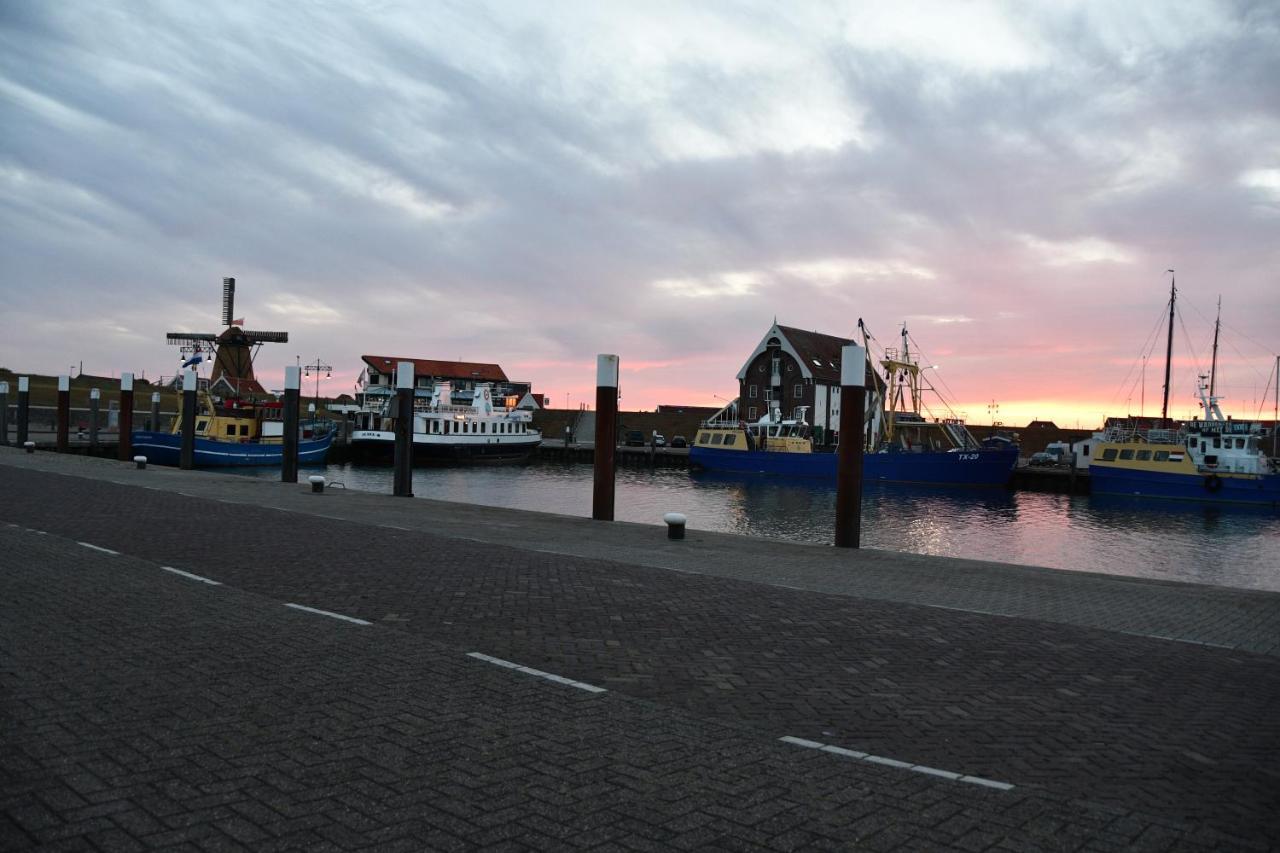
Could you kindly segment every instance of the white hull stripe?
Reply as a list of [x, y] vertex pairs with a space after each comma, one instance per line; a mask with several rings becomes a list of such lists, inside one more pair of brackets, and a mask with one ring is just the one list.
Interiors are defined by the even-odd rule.
[[286, 603], [285, 606], [291, 608], [337, 619], [360, 625], [367, 626], [371, 624], [370, 622], [356, 618], [328, 611], [318, 609], [294, 603]]
[[962, 774], [950, 771], [879, 756], [791, 736], [783, 736], [780, 741], [804, 748], [817, 750], [875, 764], [897, 768], [958, 782], [972, 784], [1004, 791], [1013, 789], [1014, 785], [980, 777]]
[[519, 664], [476, 652], [469, 652], [467, 656], [522, 673], [593, 693], [603, 693], [608, 691], [604, 688], [577, 681], [561, 676], [530, 668]]

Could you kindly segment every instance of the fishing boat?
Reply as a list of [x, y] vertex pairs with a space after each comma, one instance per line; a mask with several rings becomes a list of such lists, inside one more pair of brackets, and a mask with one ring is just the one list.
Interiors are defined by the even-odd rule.
[[1183, 424], [1182, 429], [1115, 430], [1095, 446], [1089, 468], [1092, 493], [1227, 503], [1255, 504], [1280, 508], [1280, 472], [1263, 451], [1261, 430], [1256, 424], [1236, 421], [1222, 416], [1217, 397], [1209, 394], [1207, 377], [1201, 376], [1196, 386], [1206, 417]]
[[[216, 398], [206, 390], [197, 395], [198, 407], [195, 420], [194, 461], [196, 467], [253, 466], [281, 465], [283, 460], [283, 404], [272, 401], [263, 402], [237, 398]], [[170, 432], [135, 431], [131, 433], [133, 449], [155, 464], [176, 466], [180, 464], [182, 417], [178, 415]], [[316, 423], [304, 423], [299, 428], [298, 459], [300, 465], [322, 464], [334, 438], [334, 430]]]
[[[525, 458], [541, 444], [541, 432], [531, 427], [532, 412], [517, 408], [515, 397], [496, 399], [491, 383], [477, 383], [474, 388], [455, 390], [450, 381], [435, 381], [430, 388], [414, 389], [412, 444], [414, 463], [482, 461], [511, 461]], [[356, 414], [350, 444], [353, 457], [371, 461], [393, 461], [397, 418], [394, 395], [387, 389], [369, 389], [358, 398], [364, 402]]]
[[1168, 428], [1168, 403], [1173, 333], [1177, 292], [1176, 281], [1171, 283], [1164, 394], [1160, 429], [1113, 427], [1094, 445], [1089, 464], [1091, 493], [1280, 507], [1280, 472], [1276, 460], [1265, 455], [1261, 424], [1238, 421], [1223, 415], [1219, 402], [1222, 398], [1215, 394], [1220, 317], [1215, 323], [1212, 361], [1209, 374], [1197, 376], [1197, 395], [1203, 415], [1181, 425], [1178, 429]]
[[[868, 359], [864, 428], [856, 440], [864, 440], [863, 481], [943, 485], [1007, 486], [1018, 458], [1018, 446], [1009, 438], [997, 436], [979, 443], [960, 418], [930, 418], [922, 414], [921, 369], [911, 354], [909, 335], [904, 324], [901, 349], [886, 349], [880, 363], [884, 376], [878, 374]], [[690, 450], [690, 463], [706, 470], [819, 478], [835, 481], [837, 469], [836, 446], [815, 441], [815, 429], [806, 421], [807, 407], [796, 407], [793, 417], [783, 418], [777, 392], [770, 391], [766, 414], [752, 422], [723, 418], [729, 407], [700, 427]], [[865, 345], [868, 336], [860, 320]], [[775, 376], [782, 371], [775, 365]]]

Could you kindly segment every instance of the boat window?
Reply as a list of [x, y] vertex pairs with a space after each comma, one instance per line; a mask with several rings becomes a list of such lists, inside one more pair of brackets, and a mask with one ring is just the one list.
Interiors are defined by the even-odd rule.
[[1105, 448], [1101, 457], [1103, 461], [1114, 461], [1117, 457], [1117, 448]]
[[480, 431], [483, 433], [487, 432], [487, 424], [482, 422], [480, 425]]
[[1123, 449], [1120, 453], [1119, 458], [1122, 460], [1131, 460], [1134, 458], [1135, 452], [1133, 449]]
[[1152, 456], [1152, 451], [1148, 450], [1138, 450], [1135, 458], [1139, 461], [1150, 461]]
[[1154, 457], [1154, 461], [1161, 462], [1168, 461], [1170, 455], [1168, 451], [1155, 451]]
[[1221, 449], [1221, 442], [1220, 438], [1215, 436], [1213, 439], [1213, 447], [1216, 449]]
[[1245, 439], [1241, 438], [1237, 438], [1235, 445], [1237, 449], [1245, 449]]
[[1090, 446], [1086, 444], [1082, 446], [1082, 456], [1090, 456]]
[[239, 434], [242, 436], [249, 436], [249, 427], [247, 424], [243, 424], [240, 426], [240, 430]]
[[723, 438], [723, 434], [719, 433], [712, 434], [710, 444], [713, 445], [718, 445], [722, 444]]
[[198, 419], [196, 425], [196, 432], [202, 433], [207, 431], [208, 425], [208, 419]]
[[710, 434], [706, 432], [700, 432], [697, 438], [697, 442], [704, 445], [708, 444], [710, 440]]
[[236, 424], [228, 424], [226, 427], [226, 435], [231, 436], [236, 435]]
[[724, 446], [732, 446], [736, 444], [737, 434], [726, 434], [724, 437]]

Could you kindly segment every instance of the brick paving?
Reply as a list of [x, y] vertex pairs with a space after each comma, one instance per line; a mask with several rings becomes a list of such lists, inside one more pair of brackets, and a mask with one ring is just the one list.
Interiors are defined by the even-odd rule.
[[[24, 698], [4, 710], [29, 765], [4, 761], [5, 819], [19, 840], [46, 840], [33, 831], [31, 797], [59, 823], [112, 820], [42, 788], [60, 791], [86, 771], [63, 751], [30, 755], [30, 744], [53, 735], [126, 754], [155, 737], [164, 713], [197, 724], [207, 706], [227, 724], [157, 741], [166, 759], [141, 761], [159, 779], [208, 770], [198, 751], [238, 743], [287, 776], [294, 756], [271, 745], [305, 740], [318, 719], [339, 745], [359, 738], [364, 750], [388, 736], [343, 707], [377, 708], [391, 689], [402, 699], [451, 706], [449, 743], [483, 752], [494, 707], [522, 718], [531, 767], [563, 780], [576, 777], [538, 736], [566, 725], [598, 745], [576, 753], [607, 787], [631, 776], [631, 751], [658, 744], [698, 815], [682, 822], [649, 796], [639, 797], [623, 830], [600, 843], [676, 846], [803, 848], [831, 845], [1032, 849], [1245, 849], [1280, 838], [1279, 666], [1275, 657], [1133, 637], [1077, 626], [949, 611], [575, 557], [61, 476], [0, 465], [0, 520], [49, 531], [48, 538], [10, 530], [5, 559], [5, 692]], [[717, 823], [727, 807], [752, 816], [759, 806], [717, 773], [767, 782], [829, 834], [735, 836]], [[474, 677], [509, 687], [515, 675], [464, 658], [475, 650], [610, 689], [598, 698], [555, 684], [520, 686], [570, 703], [552, 708], [501, 697], [483, 703], [464, 687]], [[992, 792], [779, 744], [784, 734], [1017, 784], [1013, 792]], [[814, 760], [844, 780], [875, 778], [871, 791], [907, 786], [895, 809], [875, 802], [861, 819], [884, 824], [876, 832], [847, 831], [848, 799], [805, 787]], [[460, 782], [454, 794], [532, 847], [567, 846], [543, 826], [527, 838], [529, 798], [491, 809], [481, 787]], [[67, 567], [127, 565], [128, 588], [94, 589]], [[305, 613], [257, 614], [288, 600], [377, 622], [366, 630]], [[201, 811], [222, 780], [215, 775], [212, 792], [190, 780], [175, 815]], [[301, 677], [270, 674], [303, 659], [312, 692], [278, 688]], [[156, 564], [175, 566], [228, 584], [214, 589], [158, 571]], [[579, 830], [591, 814], [568, 807], [545, 819]], [[106, 781], [90, 768], [105, 790], [129, 789], [132, 767]], [[308, 631], [373, 645], [335, 650]], [[173, 636], [147, 638], [158, 612], [172, 622]], [[420, 674], [422, 694], [411, 694], [397, 662]], [[770, 756], [745, 766], [719, 760], [759, 750]], [[700, 732], [677, 744], [665, 736], [677, 723]], [[116, 822], [111, 825], [146, 847], [158, 842]], [[72, 538], [121, 551], [120, 558], [87, 550]], [[452, 753], [428, 771], [459, 773]], [[380, 798], [365, 822], [386, 827]], [[656, 835], [640, 830], [656, 813], [665, 816]], [[357, 830], [340, 845], [359, 846], [373, 837]], [[352, 754], [335, 759], [345, 774], [360, 765]], [[334, 820], [326, 807], [309, 813], [311, 822]], [[768, 761], [804, 769], [788, 777]], [[710, 754], [694, 749], [699, 737], [715, 745]], [[384, 507], [424, 503], [381, 498]], [[259, 689], [272, 698], [244, 704]], [[431, 847], [416, 830], [404, 837]], [[403, 764], [388, 772], [403, 783]], [[460, 846], [482, 845], [463, 833]], [[284, 636], [286, 622], [304, 634]]]

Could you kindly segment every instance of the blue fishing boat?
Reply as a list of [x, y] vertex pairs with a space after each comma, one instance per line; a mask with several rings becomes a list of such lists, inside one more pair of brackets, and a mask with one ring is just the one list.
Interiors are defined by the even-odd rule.
[[1117, 427], [1095, 446], [1089, 467], [1092, 493], [1219, 503], [1249, 504], [1280, 509], [1280, 472], [1262, 448], [1261, 430], [1256, 424], [1223, 418], [1216, 396], [1209, 394], [1203, 375], [1197, 388], [1206, 417], [1183, 424], [1180, 429], [1127, 430]]
[[[881, 362], [883, 377], [868, 364], [864, 430], [855, 440], [864, 440], [863, 481], [942, 485], [1001, 486], [1008, 485], [1020, 451], [1013, 440], [998, 436], [979, 442], [959, 418], [928, 418], [921, 414], [920, 367], [913, 359], [904, 325], [901, 350], [887, 348]], [[752, 422], [722, 417], [737, 407], [736, 401], [700, 428], [690, 449], [690, 464], [707, 470], [836, 480], [837, 448], [829, 443], [830, 433], [823, 435], [827, 442], [816, 442], [813, 428], [806, 420], [807, 406], [797, 406], [793, 418], [782, 418], [776, 379], [766, 399], [770, 405], [762, 418]], [[781, 375], [781, 367], [775, 366], [772, 373]]]
[[[283, 459], [283, 428], [282, 405], [278, 402], [256, 402], [235, 398], [218, 400], [203, 391], [195, 422], [194, 463], [196, 467], [253, 466], [281, 465]], [[134, 431], [131, 435], [134, 452], [146, 456], [150, 463], [179, 466], [182, 441], [179, 416], [170, 432]], [[322, 464], [334, 438], [333, 430], [317, 424], [304, 424], [299, 428], [298, 457], [300, 465]]]

